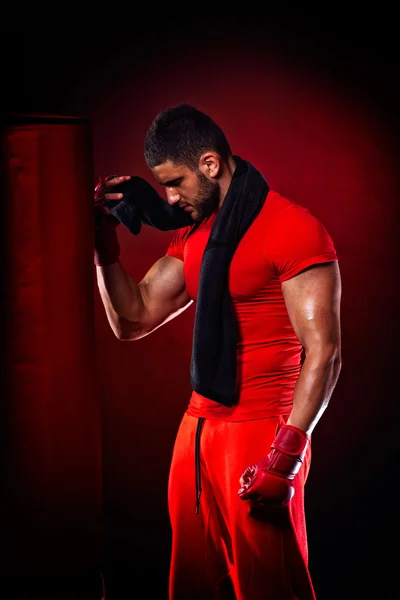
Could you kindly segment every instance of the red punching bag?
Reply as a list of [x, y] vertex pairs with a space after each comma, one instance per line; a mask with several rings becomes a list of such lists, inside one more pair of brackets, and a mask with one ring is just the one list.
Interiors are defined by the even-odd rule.
[[101, 513], [101, 446], [100, 413], [95, 377], [94, 290], [92, 198], [93, 178], [91, 125], [85, 119], [52, 115], [15, 115], [3, 119], [1, 126], [2, 157], [1, 166], [2, 231], [1, 254], [2, 343], [1, 428], [1, 549], [0, 572], [3, 581], [34, 581], [79, 579], [101, 571], [102, 554]]

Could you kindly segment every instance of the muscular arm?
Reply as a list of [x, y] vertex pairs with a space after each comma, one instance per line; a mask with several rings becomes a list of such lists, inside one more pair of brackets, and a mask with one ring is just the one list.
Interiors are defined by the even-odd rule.
[[295, 387], [292, 410], [287, 423], [295, 426], [310, 434], [316, 425], [326, 408], [338, 379], [341, 366], [341, 342], [340, 319], [341, 282], [338, 264], [334, 262], [328, 264], [318, 265], [304, 271], [282, 284], [282, 289], [288, 312], [294, 330], [305, 351], [305, 358]]
[[123, 340], [137, 340], [147, 335], [185, 310], [192, 302], [186, 291], [184, 279], [183, 262], [174, 257], [166, 255], [157, 261], [138, 284], [132, 279], [123, 267], [120, 262], [104, 267], [96, 267], [97, 281], [100, 294], [110, 326], [118, 339]]

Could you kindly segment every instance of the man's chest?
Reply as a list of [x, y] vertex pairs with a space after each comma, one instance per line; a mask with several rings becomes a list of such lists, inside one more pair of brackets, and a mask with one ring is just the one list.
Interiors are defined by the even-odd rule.
[[[271, 269], [266, 259], [261, 236], [250, 228], [240, 241], [229, 266], [229, 290], [233, 300], [240, 301], [252, 300], [271, 283], [275, 282], [276, 276]], [[186, 242], [184, 253], [184, 268], [186, 287], [189, 295], [193, 300], [197, 299], [202, 260], [211, 229], [198, 229]]]

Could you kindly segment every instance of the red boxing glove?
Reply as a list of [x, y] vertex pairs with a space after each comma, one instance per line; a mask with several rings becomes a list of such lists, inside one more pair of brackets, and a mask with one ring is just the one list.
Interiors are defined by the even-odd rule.
[[118, 219], [111, 214], [105, 203], [105, 193], [113, 191], [104, 184], [116, 176], [112, 175], [107, 177], [96, 185], [94, 196], [94, 215], [95, 219], [94, 242], [94, 263], [98, 266], [104, 266], [112, 264], [118, 261], [120, 253], [120, 248], [116, 231], [116, 228], [120, 223]]
[[252, 500], [265, 506], [284, 507], [290, 502], [294, 495], [295, 491], [292, 481], [300, 469], [310, 441], [310, 436], [302, 430], [292, 425], [284, 425], [278, 432], [271, 446], [270, 452], [257, 463], [247, 468], [241, 476], [241, 487], [238, 492], [240, 498], [246, 500]]

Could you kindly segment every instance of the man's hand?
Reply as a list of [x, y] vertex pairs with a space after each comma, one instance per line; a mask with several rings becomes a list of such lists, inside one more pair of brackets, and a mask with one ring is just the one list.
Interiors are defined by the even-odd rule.
[[113, 187], [132, 178], [129, 176], [122, 176], [118, 177], [113, 175], [107, 177], [102, 180], [95, 186], [94, 195], [94, 263], [98, 266], [106, 266], [114, 263], [118, 261], [120, 252], [120, 248], [116, 232], [116, 229], [120, 222], [117, 218], [113, 216], [106, 205], [106, 201], [118, 201], [122, 199], [123, 193], [112, 193]]
[[291, 425], [284, 425], [278, 432], [268, 455], [264, 457], [257, 463], [248, 467], [241, 476], [240, 481], [241, 487], [238, 492], [240, 498], [244, 500], [251, 500], [265, 506], [284, 507], [290, 502], [294, 494], [293, 480], [300, 469], [310, 441], [309, 435], [302, 430]]
[[123, 195], [122, 193], [113, 193], [112, 191], [115, 186], [132, 178], [129, 176], [118, 176], [112, 175], [106, 177], [95, 186], [94, 195], [95, 223], [95, 228], [106, 229], [115, 229], [120, 223], [117, 218], [112, 215], [109, 209], [106, 205], [106, 201], [118, 201], [122, 199]]

